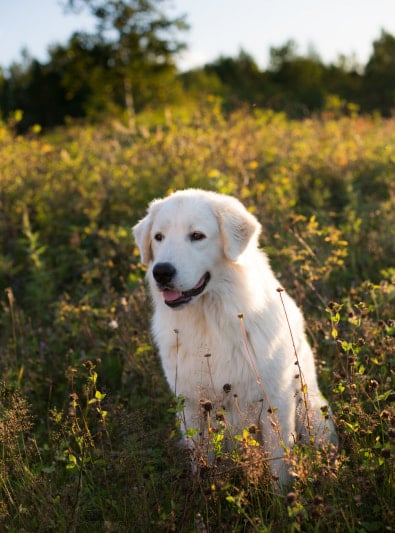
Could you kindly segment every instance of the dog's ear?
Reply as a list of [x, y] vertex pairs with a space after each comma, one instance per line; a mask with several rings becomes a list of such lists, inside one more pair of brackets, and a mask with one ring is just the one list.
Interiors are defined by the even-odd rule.
[[226, 203], [221, 201], [216, 204], [216, 214], [218, 219], [224, 245], [224, 252], [227, 258], [234, 261], [241, 255], [251, 241], [254, 240], [254, 245], [256, 245], [259, 234], [261, 230], [261, 225], [253, 215], [247, 211], [243, 205], [235, 198], [229, 197]]
[[141, 256], [141, 262], [146, 266], [152, 260], [152, 256], [150, 242], [150, 230], [152, 225], [151, 216], [148, 214], [133, 227], [132, 230], [133, 235]]
[[151, 231], [154, 215], [161, 200], [154, 200], [150, 205], [148, 209], [147, 215], [142, 219], [132, 228], [132, 232], [136, 243], [140, 253], [141, 259], [142, 264], [147, 265], [152, 261], [151, 238]]

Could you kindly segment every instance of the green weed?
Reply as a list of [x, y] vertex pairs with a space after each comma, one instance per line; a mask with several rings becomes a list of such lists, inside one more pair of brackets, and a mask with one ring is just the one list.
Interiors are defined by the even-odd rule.
[[[290, 121], [282, 114], [240, 111], [225, 117], [213, 99], [200, 109], [176, 109], [159, 118], [146, 113], [137, 119], [138, 133], [132, 135], [116, 124], [97, 127], [72, 125], [43, 136], [20, 137], [4, 125], [0, 125], [0, 238], [0, 370], [3, 384], [0, 389], [0, 528], [6, 531], [223, 531], [242, 532], [297, 531], [349, 532], [390, 531], [393, 525], [394, 381], [395, 219], [394, 210], [395, 130], [393, 120], [353, 117], [323, 120]], [[228, 436], [219, 413], [202, 404], [215, 458], [211, 463], [202, 459], [198, 477], [191, 474], [188, 455], [178, 444], [177, 415], [182, 414], [182, 398], [172, 399], [149, 335], [150, 302], [143, 285], [144, 272], [129, 233], [151, 199], [184, 186], [197, 186], [237, 195], [264, 224], [263, 244], [280, 279], [304, 310], [308, 335], [316, 353], [321, 387], [332, 407], [342, 446], [336, 464], [328, 451], [296, 446], [288, 458], [296, 481], [283, 495], [271, 485], [265, 454], [251, 426], [239, 434], [234, 452], [223, 447]], [[196, 428], [190, 428], [189, 438], [197, 439]]]

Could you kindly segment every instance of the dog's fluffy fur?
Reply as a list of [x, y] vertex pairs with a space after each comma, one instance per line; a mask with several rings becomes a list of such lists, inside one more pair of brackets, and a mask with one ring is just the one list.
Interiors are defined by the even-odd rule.
[[[220, 426], [233, 435], [239, 435], [251, 425], [260, 429], [258, 433], [266, 451], [273, 476], [285, 483], [289, 479], [284, 458], [284, 449], [292, 447], [296, 441], [314, 441], [318, 446], [330, 443], [337, 446], [337, 438], [329, 408], [318, 387], [313, 354], [305, 336], [303, 317], [292, 298], [285, 292], [278, 293], [279, 284], [270, 267], [266, 255], [257, 247], [261, 225], [234, 197], [201, 190], [187, 189], [151, 203], [146, 216], [132, 229], [143, 261], [148, 266], [147, 275], [154, 306], [152, 329], [169, 385], [175, 394], [183, 397], [185, 402], [182, 418], [183, 433], [196, 428], [201, 439], [208, 428], [207, 418], [214, 426], [216, 415]], [[192, 447], [193, 439], [186, 439]]]

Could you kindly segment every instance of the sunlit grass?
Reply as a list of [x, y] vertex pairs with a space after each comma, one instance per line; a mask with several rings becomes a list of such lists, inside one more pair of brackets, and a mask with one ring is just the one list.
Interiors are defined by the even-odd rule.
[[[7, 531], [337, 531], [390, 531], [393, 523], [394, 355], [395, 130], [393, 121], [357, 117], [296, 122], [272, 113], [222, 115], [214, 104], [196, 113], [168, 113], [158, 128], [150, 117], [140, 118], [141, 133], [134, 135], [113, 126], [73, 126], [44, 136], [16, 137], [11, 129], [0, 125], [1, 283], [0, 408], [0, 526]], [[149, 335], [150, 303], [143, 286], [144, 273], [130, 235], [130, 228], [142, 214], [149, 200], [183, 186], [199, 186], [233, 194], [242, 199], [264, 225], [262, 244], [269, 253], [274, 270], [305, 312], [307, 332], [316, 354], [321, 388], [331, 404], [341, 443], [336, 465], [327, 451], [298, 446], [288, 457], [296, 482], [282, 494], [274, 488], [252, 426], [238, 436], [236, 453], [223, 450], [221, 432], [211, 433], [215, 461], [200, 460], [199, 476], [191, 474], [188, 455], [178, 444], [179, 434], [175, 415], [182, 412], [182, 401], [170, 395]]]

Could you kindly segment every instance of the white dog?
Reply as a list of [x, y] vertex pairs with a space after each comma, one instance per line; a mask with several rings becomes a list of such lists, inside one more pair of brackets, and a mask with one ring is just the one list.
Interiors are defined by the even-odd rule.
[[317, 446], [332, 443], [337, 447], [337, 437], [331, 417], [331, 412], [318, 387], [313, 354], [305, 336], [303, 317], [293, 300], [282, 290], [269, 265], [266, 255], [258, 249], [259, 223], [236, 198], [202, 190], [191, 189], [176, 192], [169, 197], [151, 202], [147, 214], [133, 229], [143, 264], [148, 265], [147, 276], [154, 304], [153, 335], [158, 346], [166, 378], [174, 393], [183, 397], [182, 429], [190, 445], [195, 446], [205, 438], [207, 442], [220, 431], [224, 435], [244, 435], [247, 428], [257, 429], [274, 477], [285, 483], [288, 479], [287, 466], [284, 460], [284, 451], [299, 441], [314, 442]]

